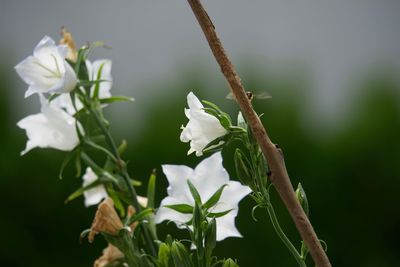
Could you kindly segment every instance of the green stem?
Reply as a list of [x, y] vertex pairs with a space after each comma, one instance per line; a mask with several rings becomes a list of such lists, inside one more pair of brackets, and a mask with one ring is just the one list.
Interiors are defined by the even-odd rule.
[[[132, 203], [134, 208], [135, 208], [137, 213], [138, 213], [142, 210], [138, 202], [137, 198], [137, 194], [135, 189], [132, 185], [130, 181], [131, 180], [128, 173], [126, 169], [126, 165], [121, 158], [116, 145], [109, 131], [102, 121], [99, 111], [94, 108], [89, 104], [89, 111], [93, 116], [98, 126], [99, 126], [105, 137], [107, 142], [111, 149], [113, 154], [117, 160], [117, 165], [120, 171], [128, 189], [130, 194]], [[144, 225], [143, 230], [145, 241], [151, 255], [156, 256], [156, 251], [154, 245], [150, 236], [149, 231], [146, 225]]]
[[269, 201], [266, 207], [267, 210], [273, 226], [275, 230], [279, 237], [285, 245], [289, 250], [296, 260], [299, 266], [302, 267], [307, 267], [303, 259], [291, 242], [285, 234], [280, 226], [279, 222], [277, 218], [273, 207], [271, 203]]

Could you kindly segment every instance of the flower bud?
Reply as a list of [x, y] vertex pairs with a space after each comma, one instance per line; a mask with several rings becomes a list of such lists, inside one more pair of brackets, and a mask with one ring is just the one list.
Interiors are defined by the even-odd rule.
[[114, 204], [111, 198], [106, 198], [103, 202], [99, 204], [96, 214], [91, 227], [91, 230], [88, 237], [90, 243], [92, 243], [96, 234], [102, 232], [114, 236], [116, 236], [123, 227], [123, 225], [115, 209], [114, 208]]
[[303, 209], [307, 216], [309, 216], [309, 207], [308, 202], [305, 191], [304, 190], [301, 184], [302, 183], [299, 183], [295, 193], [296, 193], [296, 197], [300, 203]]
[[238, 264], [236, 262], [229, 258], [230, 259], [225, 260], [223, 264], [223, 267], [238, 267]]
[[76, 62], [78, 53], [77, 54], [76, 46], [71, 33], [64, 27], [62, 27], [61, 30], [60, 34], [62, 37], [59, 42], [62, 45], [66, 45], [68, 50], [68, 52], [66, 58], [72, 61], [72, 62]]
[[234, 156], [234, 160], [236, 172], [239, 180], [244, 184], [250, 186], [254, 183], [253, 179], [249, 161], [240, 149], [236, 149]]

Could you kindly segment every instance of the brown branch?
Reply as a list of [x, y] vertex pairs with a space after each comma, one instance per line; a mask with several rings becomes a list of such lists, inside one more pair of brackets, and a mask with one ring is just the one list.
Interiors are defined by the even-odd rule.
[[246, 94], [240, 79], [233, 66], [218, 37], [212, 22], [199, 0], [187, 0], [191, 7], [206, 37], [213, 54], [219, 65], [243, 114], [251, 128], [255, 137], [263, 152], [272, 173], [270, 177], [271, 182], [274, 186], [279, 194], [290, 214], [302, 238], [309, 249], [316, 266], [321, 267], [330, 267], [331, 265], [308, 218], [304, 212], [298, 200], [297, 200], [287, 172], [281, 150], [270, 140], [258, 116], [254, 110]]

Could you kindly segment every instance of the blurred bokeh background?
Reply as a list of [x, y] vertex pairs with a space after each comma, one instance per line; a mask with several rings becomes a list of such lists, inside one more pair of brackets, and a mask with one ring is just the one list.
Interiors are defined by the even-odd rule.
[[[400, 266], [400, 67], [400, 2], [395, 0], [369, 1], [348, 0], [330, 1], [305, 0], [296, 2], [285, 0], [252, 1], [226, 0], [214, 1], [208, 0], [204, 3], [247, 88], [256, 92], [265, 90], [273, 96], [271, 100], [255, 100], [255, 105], [272, 139], [283, 148], [288, 169], [294, 185], [301, 181], [310, 201], [312, 222], [319, 236], [327, 242], [329, 256], [334, 266]], [[16, 75], [12, 67], [30, 54], [38, 41], [47, 34], [58, 40], [58, 28], [64, 24], [72, 31], [78, 44], [100, 40], [111, 46], [112, 50], [98, 49], [92, 58], [109, 58], [113, 60], [113, 94], [134, 96], [136, 100], [133, 104], [119, 104], [108, 107], [106, 113], [112, 124], [112, 132], [117, 140], [127, 139], [130, 147], [124, 157], [130, 161], [129, 170], [134, 177], [145, 182], [153, 168], [158, 169], [157, 200], [161, 200], [166, 193], [166, 182], [159, 165], [167, 163], [195, 166], [201, 159], [185, 155], [189, 145], [179, 142], [180, 126], [186, 122], [183, 112], [186, 94], [192, 89], [200, 98], [213, 101], [235, 117], [238, 111], [234, 102], [225, 99], [228, 89], [186, 1], [107, 1], [1, 0], [0, 5], [0, 224], [0, 266], [10, 267], [31, 266], [90, 266], [106, 244], [99, 237], [94, 244], [79, 243], [79, 233], [90, 226], [96, 208], [84, 208], [82, 198], [65, 205], [64, 199], [81, 184], [80, 178], [74, 178], [74, 169], [68, 169], [63, 180], [58, 180], [58, 172], [65, 154], [59, 151], [37, 149], [20, 158], [19, 152], [25, 147], [26, 137], [24, 132], [16, 127], [16, 121], [38, 111], [37, 97], [23, 98], [26, 86]], [[257, 223], [250, 216], [253, 202], [247, 198], [241, 205], [237, 225], [244, 239], [228, 239], [220, 243], [217, 249], [218, 257], [236, 257], [241, 266], [297, 266], [276, 235], [266, 215], [260, 210], [256, 211]], [[274, 192], [274, 202], [283, 225], [291, 239], [299, 243], [298, 235], [287, 213]], [[226, 168], [232, 170], [232, 154], [224, 152]], [[163, 225], [160, 230], [162, 236], [175, 227]]]

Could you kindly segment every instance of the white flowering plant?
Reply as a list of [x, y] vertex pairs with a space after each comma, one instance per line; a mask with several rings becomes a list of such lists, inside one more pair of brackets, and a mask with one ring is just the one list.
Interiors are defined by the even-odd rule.
[[[278, 188], [273, 182], [282, 170], [282, 165], [276, 164], [277, 156], [271, 157], [265, 148], [268, 144], [259, 140], [264, 132], [253, 125], [258, 119], [242, 108], [246, 116], [239, 112], [236, 125], [229, 115], [212, 102], [199, 100], [193, 92], [187, 94], [188, 108], [183, 110], [189, 121], [182, 128], [180, 138], [182, 142], [189, 142], [188, 155], [194, 153], [197, 157], [206, 156], [194, 169], [184, 165], [162, 164], [162, 170], [168, 181], [167, 195], [157, 207], [155, 196], [156, 174], [152, 172], [148, 180], [146, 196], [139, 196], [134, 188], [141, 183], [131, 178], [125, 161], [122, 156], [127, 146], [125, 141], [117, 143], [111, 135], [110, 124], [103, 114], [103, 110], [107, 105], [123, 101], [134, 101], [131, 97], [111, 95], [112, 78], [111, 73], [112, 62], [106, 59], [90, 61], [90, 52], [103, 43], [88, 44], [77, 49], [72, 36], [66, 29], [62, 29], [62, 38], [59, 44], [46, 35], [35, 48], [33, 54], [17, 65], [14, 69], [29, 86], [25, 98], [37, 93], [41, 106], [40, 113], [27, 116], [16, 124], [27, 133], [28, 140], [22, 155], [35, 148], [51, 148], [65, 151], [66, 155], [59, 174], [62, 178], [65, 167], [74, 164], [78, 177], [82, 177], [82, 185], [67, 198], [67, 203], [83, 195], [85, 207], [98, 205], [91, 227], [81, 233], [81, 238], [87, 238], [90, 243], [94, 241], [97, 234], [101, 234], [108, 242], [102, 256], [93, 263], [95, 267], [116, 266], [170, 267], [179, 266], [188, 267], [239, 266], [236, 259], [227, 258], [219, 259], [213, 254], [218, 241], [231, 237], [242, 237], [234, 223], [239, 211], [239, 202], [248, 195], [255, 201], [252, 217], [256, 208], [265, 209], [277, 234], [300, 266], [306, 266], [306, 258], [310, 251], [315, 262], [320, 260], [314, 252], [315, 246], [321, 246], [320, 241], [312, 243], [302, 235], [304, 241], [296, 246], [288, 239], [280, 225], [271, 202], [270, 191], [272, 185]], [[294, 202], [288, 202], [290, 207], [301, 207], [296, 216], [307, 223], [309, 219], [301, 217], [304, 212], [308, 217], [309, 207], [305, 192], [300, 183], [295, 194], [289, 183], [290, 188], [293, 192]], [[159, 238], [157, 225], [165, 221], [175, 223], [178, 228], [186, 230], [188, 239], [180, 241], [168, 233], [165, 238]], [[235, 167], [234, 180], [223, 166], [222, 150], [233, 142], [237, 148], [232, 155], [224, 155], [233, 158]], [[250, 104], [252, 98], [242, 100]], [[240, 99], [240, 93], [234, 97]], [[277, 146], [276, 151], [281, 152]]]

